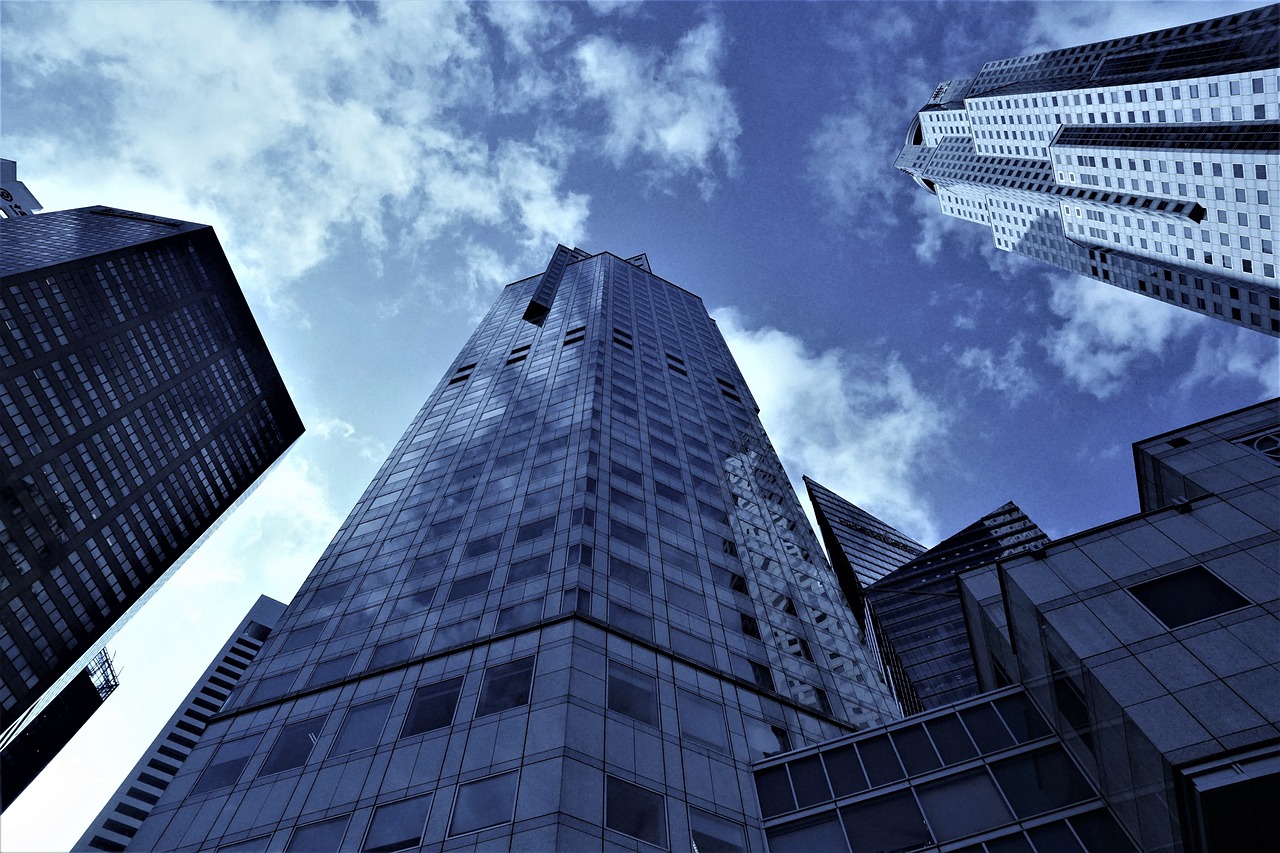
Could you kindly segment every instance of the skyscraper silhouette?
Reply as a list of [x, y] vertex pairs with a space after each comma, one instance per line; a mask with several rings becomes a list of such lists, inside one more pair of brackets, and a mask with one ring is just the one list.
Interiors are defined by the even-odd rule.
[[426, 846], [564, 850], [644, 843], [672, 849], [760, 849], [762, 843], [749, 764], [782, 750], [897, 718], [898, 713], [759, 422], [754, 401], [719, 332], [698, 297], [652, 274], [647, 260], [558, 248], [545, 272], [507, 286], [391, 453], [231, 696], [133, 837], [131, 850], [395, 850]]
[[[101, 647], [190, 550], [304, 430], [212, 227], [101, 206], [34, 215], [17, 214], [0, 221], [0, 477], [0, 756], [3, 760], [3, 804], [8, 804], [99, 706], [114, 682]], [[8, 160], [0, 179], [16, 181], [16, 169]], [[25, 193], [16, 187], [5, 193], [15, 200]]]
[[942, 213], [990, 227], [996, 247], [1244, 327], [1280, 336], [1280, 292], [1275, 247], [1280, 211], [1280, 75], [1280, 6], [1274, 5], [1185, 26], [985, 64], [976, 77], [942, 82], [912, 122], [896, 165], [937, 197]]

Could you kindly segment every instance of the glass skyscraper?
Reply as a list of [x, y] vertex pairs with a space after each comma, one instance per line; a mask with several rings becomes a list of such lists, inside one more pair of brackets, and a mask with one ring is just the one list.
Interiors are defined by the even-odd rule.
[[370, 484], [222, 710], [216, 714], [134, 835], [128, 849], [296, 851], [508, 848], [533, 850], [638, 849], [764, 850], [750, 763], [778, 752], [896, 719], [899, 714], [758, 419], [755, 403], [719, 332], [697, 296], [652, 274], [647, 260], [558, 248], [545, 272], [507, 286]]
[[[25, 212], [0, 219], [0, 512], [0, 755], [4, 762], [4, 804], [8, 803], [88, 717], [112, 684], [99, 652], [111, 634], [304, 429], [211, 227], [101, 206], [28, 216]], [[10, 161], [0, 176], [8, 182], [17, 174]], [[38, 726], [29, 725], [49, 708]]]
[[1280, 200], [1280, 6], [1273, 5], [1185, 26], [986, 64], [975, 77], [942, 82], [912, 122], [896, 165], [937, 197], [942, 213], [991, 228], [996, 247], [1244, 327], [1280, 336], [1280, 290], [1275, 249]]

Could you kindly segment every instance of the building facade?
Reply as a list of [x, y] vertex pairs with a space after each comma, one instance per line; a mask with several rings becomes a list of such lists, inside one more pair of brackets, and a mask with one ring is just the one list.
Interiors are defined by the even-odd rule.
[[913, 120], [896, 165], [937, 197], [942, 213], [990, 228], [997, 248], [1021, 254], [1072, 272], [1254, 330], [1280, 336], [1280, 288], [1275, 250], [1280, 212], [1280, 8], [1274, 5], [1185, 26], [1013, 59], [988, 62], [975, 77], [943, 82]]
[[756, 415], [756, 406], [720, 334], [698, 297], [652, 274], [645, 256], [629, 259], [559, 247], [544, 273], [508, 285], [413, 421], [281, 619], [280, 626], [134, 836], [130, 849], [201, 850], [602, 849], [764, 850], [749, 763], [781, 751], [896, 718], [898, 706], [883, 683]]
[[[102, 207], [0, 219], [4, 250], [0, 265], [0, 583], [0, 753], [68, 686], [81, 676], [113, 632], [302, 432], [303, 427], [213, 231], [206, 226]], [[45, 744], [38, 751], [48, 759], [62, 744]], [[42, 726], [46, 733], [68, 728]]]
[[886, 647], [892, 651], [922, 709], [935, 708], [979, 693], [956, 579], [965, 572], [1040, 546], [1049, 538], [1015, 503], [1008, 502], [871, 585], [867, 593], [870, 608]]
[[1134, 445], [1142, 512], [960, 574], [959, 587], [981, 694], [885, 726], [771, 758], [756, 764], [756, 785], [771, 851], [963, 851], [967, 853], [1115, 853], [1136, 850], [1152, 853], [1259, 853], [1273, 849], [1280, 830], [1275, 804], [1280, 793], [1280, 522], [1280, 400], [1273, 400], [1143, 441]]
[[286, 604], [261, 595], [218, 652], [209, 666], [160, 732], [153, 744], [129, 773], [95, 820], [74, 846], [74, 850], [119, 851], [125, 850], [139, 827], [178, 772], [202, 736], [212, 715], [220, 711], [283, 614]]

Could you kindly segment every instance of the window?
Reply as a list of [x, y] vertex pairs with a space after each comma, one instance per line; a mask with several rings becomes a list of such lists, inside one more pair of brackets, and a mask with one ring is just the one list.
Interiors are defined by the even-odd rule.
[[632, 588], [646, 592], [650, 591], [649, 573], [642, 569], [616, 557], [610, 556], [608, 572], [610, 577]]
[[475, 714], [476, 718], [529, 704], [534, 666], [534, 657], [525, 658], [489, 667], [485, 673]]
[[415, 848], [419, 846], [432, 800], [432, 793], [379, 806], [375, 811], [362, 848], [362, 853], [392, 853], [396, 851]]
[[650, 617], [612, 601], [610, 601], [608, 607], [608, 622], [619, 629], [651, 641], [653, 637], [653, 623]]
[[483, 572], [455, 580], [451, 586], [445, 603], [449, 603], [467, 597], [488, 591], [492, 572]]
[[298, 827], [294, 832], [286, 848], [286, 853], [338, 853], [342, 848], [342, 842], [351, 815], [338, 817]]
[[677, 689], [681, 735], [699, 744], [723, 751], [728, 751], [728, 741], [727, 730], [722, 706], [698, 695]]
[[743, 853], [747, 850], [743, 829], [740, 824], [694, 807], [689, 808], [689, 820], [693, 849], [702, 852], [719, 851], [723, 853]]
[[543, 599], [538, 599], [521, 603], [504, 608], [499, 611], [495, 631], [507, 631], [526, 625], [531, 624], [541, 618], [543, 609]]
[[1246, 606], [1251, 603], [1203, 566], [1196, 566], [1132, 586], [1127, 589], [1168, 628], [1174, 629]]
[[606, 774], [606, 794], [605, 825], [609, 829], [663, 848], [667, 848], [667, 831], [664, 800], [663, 795]]
[[607, 704], [608, 708], [643, 723], [654, 726], [658, 724], [657, 679], [617, 662], [610, 661], [608, 667], [608, 687]]
[[286, 725], [281, 732], [257, 775], [259, 777], [300, 767], [306, 763], [317, 741], [328, 715], [324, 714]]
[[367, 669], [375, 669], [396, 664], [408, 660], [412, 653], [416, 643], [416, 636], [412, 636], [376, 645]]
[[430, 650], [435, 651], [472, 641], [477, 635], [480, 623], [480, 616], [471, 618], [439, 627], [432, 638]]
[[419, 687], [415, 691], [399, 737], [405, 737], [435, 730], [451, 725], [453, 719], [463, 682], [463, 676]]
[[192, 795], [197, 794], [236, 784], [244, 768], [252, 757], [261, 739], [261, 734], [235, 740], [223, 742], [219, 745], [208, 765], [191, 790]]
[[1018, 818], [1025, 819], [1049, 811], [1064, 807], [1094, 796], [1093, 790], [1061, 747], [1056, 746], [992, 764], [991, 770]]
[[348, 711], [329, 754], [331, 758], [374, 746], [378, 743], [393, 701], [389, 697], [355, 706]]
[[916, 794], [938, 841], [945, 841], [958, 838], [1009, 822], [1011, 818], [1009, 811], [987, 772], [983, 768], [919, 787]]
[[507, 583], [515, 583], [548, 573], [550, 564], [550, 554], [544, 554], [522, 560], [512, 564], [508, 572]]
[[911, 850], [927, 845], [933, 840], [910, 791], [882, 796], [840, 809], [840, 816], [850, 837], [853, 853], [874, 853], [885, 850]]
[[518, 779], [517, 770], [463, 784], [458, 787], [450, 828], [450, 835], [459, 835], [510, 822], [513, 818]]

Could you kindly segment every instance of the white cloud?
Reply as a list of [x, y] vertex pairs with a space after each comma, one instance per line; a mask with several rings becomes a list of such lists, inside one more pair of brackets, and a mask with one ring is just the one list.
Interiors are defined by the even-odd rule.
[[[563, 189], [569, 151], [554, 135], [490, 144], [474, 107], [493, 101], [492, 54], [486, 34], [469, 8], [454, 4], [388, 4], [369, 16], [350, 5], [280, 4], [92, 4], [19, 9], [6, 16], [6, 60], [12, 70], [5, 85], [49, 97], [48, 87], [84, 89], [97, 108], [93, 135], [34, 125], [6, 135], [48, 210], [103, 202], [215, 224], [244, 287], [279, 307], [289, 308], [288, 286], [332, 253], [338, 228], [354, 229], [375, 249], [411, 242], [415, 254], [470, 223], [495, 227], [521, 244], [573, 241], [582, 234], [589, 198]], [[563, 16], [539, 7], [488, 10], [503, 22], [506, 42], [523, 51], [535, 37], [563, 30]]]
[[1160, 355], [1169, 343], [1186, 335], [1199, 323], [1211, 321], [1180, 308], [1080, 276], [1047, 276], [1051, 285], [1050, 309], [1066, 322], [1045, 335], [1041, 341], [1051, 362], [1060, 367], [1066, 377], [1080, 389], [1100, 399], [1110, 397], [1121, 389], [1129, 372], [1139, 359]]
[[1259, 400], [1280, 395], [1280, 344], [1275, 339], [1244, 329], [1236, 329], [1232, 333], [1203, 337], [1198, 341], [1192, 368], [1179, 383], [1179, 389], [1189, 392], [1198, 386], [1215, 384], [1228, 380], [1243, 380], [1257, 383]]
[[894, 356], [879, 361], [837, 349], [814, 354], [797, 336], [771, 327], [747, 329], [735, 309], [720, 309], [713, 313], [762, 411], [760, 416], [794, 483], [804, 473], [920, 540], [936, 541], [936, 527], [919, 485], [947, 436], [948, 420], [945, 407], [919, 390], [906, 367]]
[[620, 165], [638, 152], [655, 160], [651, 175], [660, 186], [675, 176], [692, 175], [698, 180], [704, 199], [714, 191], [718, 166], [731, 176], [736, 172], [738, 154], [736, 142], [741, 130], [733, 98], [720, 77], [725, 37], [721, 24], [713, 18], [683, 35], [674, 51], [665, 57], [654, 51], [645, 52], [603, 36], [588, 37], [575, 52], [579, 77], [585, 97], [601, 102], [607, 114], [609, 127], [603, 150]]
[[355, 426], [347, 421], [334, 416], [323, 420], [311, 427], [311, 431], [324, 439], [337, 438], [345, 441], [353, 445], [361, 458], [371, 462], [380, 462], [386, 457], [388, 450], [386, 444], [368, 436], [359, 434]]
[[1023, 362], [1025, 353], [1024, 336], [1020, 334], [1012, 338], [1003, 354], [997, 355], [990, 348], [974, 347], [966, 348], [957, 359], [959, 366], [976, 372], [980, 388], [993, 390], [1005, 395], [1012, 404], [1017, 405], [1038, 390], [1038, 383], [1030, 370]]

